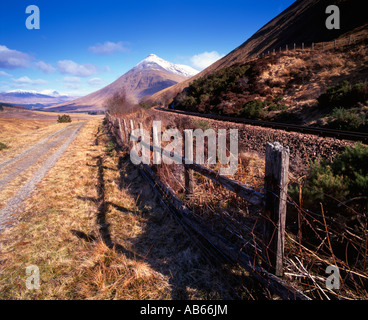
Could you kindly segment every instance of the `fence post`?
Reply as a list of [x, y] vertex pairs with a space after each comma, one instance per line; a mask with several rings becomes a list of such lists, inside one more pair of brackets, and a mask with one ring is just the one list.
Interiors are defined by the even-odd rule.
[[124, 138], [123, 135], [122, 125], [121, 120], [119, 117], [118, 119], [119, 133], [120, 139], [123, 145], [125, 144]]
[[265, 164], [265, 210], [264, 237], [263, 242], [264, 246], [263, 250], [266, 260], [270, 265], [270, 271], [279, 276], [283, 276], [283, 261], [284, 253], [285, 231], [286, 212], [287, 204], [288, 173], [289, 165], [289, 148], [281, 146], [277, 141], [273, 143], [267, 143], [266, 149]]
[[[153, 121], [152, 128], [152, 143], [154, 148], [153, 155], [153, 164], [161, 164], [161, 152], [159, 151], [161, 147], [161, 123], [160, 121]], [[160, 127], [157, 126], [159, 126], [160, 124]]]
[[184, 130], [184, 135], [185, 141], [184, 139], [184, 144], [185, 152], [184, 150], [185, 159], [189, 159], [189, 163], [185, 163], [184, 166], [185, 188], [186, 194], [193, 194], [194, 186], [193, 174], [193, 170], [188, 168], [187, 164], [192, 163], [193, 163], [193, 131], [191, 130]]
[[126, 144], [129, 145], [129, 134], [127, 124], [125, 119], [123, 119], [124, 130], [125, 136]]
[[133, 133], [134, 127], [134, 123], [132, 119], [130, 119], [130, 128], [131, 130], [130, 135], [134, 134]]

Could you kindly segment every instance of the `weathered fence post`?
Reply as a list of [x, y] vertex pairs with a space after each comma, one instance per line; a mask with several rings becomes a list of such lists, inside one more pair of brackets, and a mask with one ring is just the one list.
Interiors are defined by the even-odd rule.
[[[153, 164], [161, 164], [161, 153], [160, 149], [161, 149], [161, 122], [159, 121], [153, 121], [152, 128], [152, 143], [154, 148], [153, 153]], [[160, 124], [160, 127], [157, 126], [159, 126]]]
[[[190, 161], [187, 162], [193, 163], [193, 131], [191, 130], [184, 130], [184, 135], [185, 141], [184, 145], [185, 151], [184, 150], [185, 159]], [[193, 174], [193, 170], [188, 168], [188, 167], [185, 163], [184, 166], [185, 188], [186, 193], [189, 194], [193, 194], [194, 186]]]
[[289, 160], [289, 148], [281, 146], [277, 141], [273, 143], [267, 143], [265, 161], [265, 207], [264, 242], [263, 254], [270, 265], [270, 271], [279, 276], [283, 276], [283, 262], [284, 252], [285, 230], [287, 199], [288, 178]]
[[130, 128], [131, 130], [130, 135], [134, 134], [133, 133], [134, 127], [134, 123], [132, 119], [130, 119]]
[[126, 144], [129, 145], [129, 134], [127, 124], [125, 119], [123, 119], [123, 123], [125, 136]]
[[123, 133], [121, 120], [122, 119], [118, 118], [119, 134], [120, 139], [123, 145], [126, 143], [124, 138]]

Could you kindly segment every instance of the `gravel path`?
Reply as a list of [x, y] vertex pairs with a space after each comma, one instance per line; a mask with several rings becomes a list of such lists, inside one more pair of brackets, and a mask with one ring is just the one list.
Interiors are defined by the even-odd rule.
[[29, 148], [25, 150], [20, 154], [16, 156], [1, 163], [0, 164], [0, 169], [2, 169], [7, 166], [11, 164], [20, 159], [26, 155], [30, 152], [46, 143], [48, 141], [63, 131], [67, 129], [70, 125], [68, 126], [63, 128], [55, 132], [41, 141], [37, 143]]
[[[63, 129], [58, 131], [47, 138], [28, 149], [18, 156], [10, 161], [0, 164], [0, 168], [5, 168], [12, 164], [14, 165], [7, 170], [7, 174], [2, 178], [0, 180], [0, 192], [8, 183], [16, 178], [22, 172], [41, 161], [41, 166], [24, 185], [22, 185], [15, 195], [10, 199], [0, 211], [0, 232], [12, 223], [13, 223], [15, 219], [14, 215], [20, 207], [24, 199], [29, 197], [34, 188], [54, 165], [62, 155], [70, 144], [77, 136], [80, 130], [86, 122], [77, 122], [79, 123], [74, 123]], [[40, 160], [41, 156], [46, 155], [46, 159]], [[61, 146], [56, 151], [54, 150], [57, 146]]]

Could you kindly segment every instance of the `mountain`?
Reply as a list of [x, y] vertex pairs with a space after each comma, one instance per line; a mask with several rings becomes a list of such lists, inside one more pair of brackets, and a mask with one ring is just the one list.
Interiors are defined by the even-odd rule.
[[[274, 48], [277, 52], [280, 47], [285, 48], [287, 44], [289, 48], [293, 48], [294, 42], [300, 46], [303, 41], [306, 46], [310, 46], [313, 41], [314, 43], [331, 41], [335, 39], [341, 39], [349, 35], [354, 36], [355, 32], [359, 32], [363, 29], [367, 29], [368, 23], [368, 16], [363, 8], [366, 3], [366, 0], [298, 0], [264, 26], [245, 42], [224, 57], [193, 77], [183, 82], [155, 94], [147, 101], [157, 102], [170, 100], [185, 88], [194, 80], [211, 74], [223, 68], [231, 66], [235, 64], [242, 64], [252, 59], [263, 53], [272, 52]], [[325, 13], [327, 6], [336, 4], [340, 10], [340, 29], [336, 29], [328, 30], [325, 25], [326, 20], [329, 15]]]
[[105, 101], [116, 93], [124, 90], [128, 99], [134, 103], [138, 102], [145, 96], [150, 96], [159, 91], [183, 81], [195, 75], [198, 71], [188, 66], [174, 64], [160, 58], [154, 54], [150, 55], [122, 76], [112, 83], [99, 90], [78, 99], [71, 101], [67, 104], [63, 103], [47, 108], [51, 111], [91, 111], [104, 110], [105, 106]]
[[29, 108], [41, 108], [46, 106], [50, 106], [55, 104], [62, 103], [75, 99], [76, 98], [67, 95], [63, 95], [56, 91], [52, 90], [45, 90], [40, 92], [32, 90], [25, 90], [17, 89], [19, 90], [14, 90], [0, 93], [0, 102], [16, 104], [28, 107]]

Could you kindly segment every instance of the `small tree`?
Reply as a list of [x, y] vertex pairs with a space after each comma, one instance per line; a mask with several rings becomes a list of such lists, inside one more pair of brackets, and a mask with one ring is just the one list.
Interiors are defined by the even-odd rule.
[[65, 123], [72, 122], [71, 117], [68, 115], [64, 114], [65, 115], [60, 116], [62, 115], [59, 115], [58, 118], [57, 122], [60, 123]]
[[113, 94], [113, 96], [109, 98], [105, 101], [106, 109], [110, 114], [129, 113], [135, 110], [139, 109], [139, 106], [132, 103], [127, 97], [125, 91], [121, 91]]

